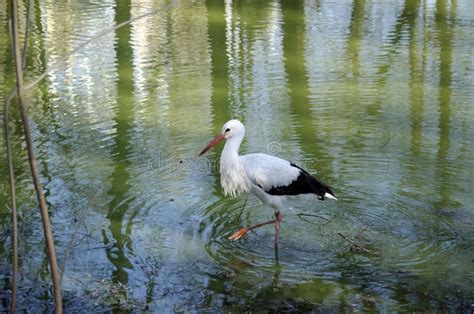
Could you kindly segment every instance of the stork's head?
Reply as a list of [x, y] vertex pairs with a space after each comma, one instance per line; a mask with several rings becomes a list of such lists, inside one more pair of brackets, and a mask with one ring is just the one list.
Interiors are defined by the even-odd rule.
[[235, 120], [230, 120], [224, 124], [221, 131], [221, 135], [224, 135], [225, 140], [226, 139], [234, 137], [243, 137], [245, 134], [245, 128], [243, 124], [238, 120], [233, 119]]
[[233, 119], [235, 120], [230, 120], [224, 124], [222, 128], [221, 133], [217, 135], [214, 139], [210, 141], [208, 145], [200, 152], [199, 156], [203, 155], [205, 153], [220, 142], [225, 139], [229, 139], [235, 137], [241, 137], [243, 138], [245, 134], [245, 128], [243, 124], [238, 120]]

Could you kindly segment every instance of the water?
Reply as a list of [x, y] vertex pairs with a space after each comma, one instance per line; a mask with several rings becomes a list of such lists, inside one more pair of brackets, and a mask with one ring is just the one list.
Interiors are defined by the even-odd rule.
[[[52, 72], [27, 94], [33, 133], [44, 187], [50, 209], [60, 266], [66, 265], [62, 284], [66, 310], [73, 311], [242, 310], [271, 309], [341, 311], [473, 310], [474, 298], [474, 142], [474, 54], [474, 5], [469, 1], [270, 1], [266, 2], [176, 1], [61, 2], [32, 0], [26, 71], [28, 83], [52, 66]], [[339, 202], [296, 202], [284, 212], [279, 259], [274, 258], [272, 226], [264, 228], [236, 243], [226, 238], [239, 227], [271, 219], [273, 212], [253, 197], [223, 197], [216, 168], [221, 147], [200, 159], [196, 154], [230, 117], [241, 119], [247, 126], [247, 137], [241, 152], [269, 152], [298, 163], [333, 186]], [[40, 219], [27, 166], [17, 108], [12, 111], [12, 130], [20, 216], [20, 255], [19, 304], [22, 309], [52, 310], [51, 289]], [[6, 164], [1, 162], [0, 257], [1, 310], [8, 308], [10, 297], [11, 238]], [[0, 100], [3, 104], [15, 80], [8, 36], [0, 36]], [[158, 11], [97, 39], [62, 62], [61, 57], [102, 30], [153, 10]], [[337, 234], [353, 238], [366, 228], [357, 241], [374, 255], [350, 250], [350, 245]], [[8, 34], [6, 0], [0, 3], [0, 32]], [[22, 35], [24, 39], [26, 5], [20, 5]]]

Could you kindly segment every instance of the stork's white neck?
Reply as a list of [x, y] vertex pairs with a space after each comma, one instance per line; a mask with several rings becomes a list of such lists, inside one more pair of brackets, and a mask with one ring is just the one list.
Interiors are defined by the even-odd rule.
[[239, 150], [241, 143], [243, 140], [244, 136], [235, 136], [228, 139], [227, 140], [221, 155], [221, 160], [225, 158], [237, 158], [238, 156]]
[[240, 159], [239, 152], [240, 145], [245, 135], [240, 136], [234, 136], [228, 139], [227, 140], [221, 155], [220, 162], [221, 183], [225, 194], [234, 196], [244, 192], [249, 192], [250, 188], [250, 184]]

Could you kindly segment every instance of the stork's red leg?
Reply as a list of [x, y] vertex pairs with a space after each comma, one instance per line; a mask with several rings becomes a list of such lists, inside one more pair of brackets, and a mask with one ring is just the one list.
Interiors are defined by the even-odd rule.
[[278, 226], [278, 232], [279, 234], [280, 226], [280, 222], [282, 218], [281, 214], [278, 212], [276, 212], [275, 215], [276, 218], [272, 220], [262, 223], [257, 224], [249, 227], [246, 227], [242, 228], [233, 234], [227, 239], [232, 240], [237, 240], [241, 238], [247, 234], [250, 231], [257, 228], [270, 224], [275, 224], [275, 229], [277, 229], [277, 224]]
[[275, 240], [274, 244], [275, 246], [275, 250], [278, 251], [279, 249], [279, 236], [281, 227], [280, 223], [282, 219], [282, 217], [279, 211], [276, 211], [275, 214]]

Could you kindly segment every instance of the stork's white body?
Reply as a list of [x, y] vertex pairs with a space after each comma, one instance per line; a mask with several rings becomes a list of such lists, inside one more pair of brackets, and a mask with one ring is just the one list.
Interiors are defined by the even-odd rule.
[[224, 124], [221, 132], [200, 152], [200, 156], [225, 139], [226, 143], [221, 156], [220, 162], [221, 184], [226, 195], [235, 196], [242, 193], [251, 192], [261, 199], [265, 203], [275, 208], [275, 219], [249, 227], [244, 227], [229, 237], [230, 240], [238, 240], [251, 230], [269, 224], [275, 224], [275, 250], [278, 251], [279, 244], [280, 223], [282, 219], [279, 209], [287, 197], [301, 195], [319, 196], [318, 199], [323, 200], [327, 198], [336, 200], [331, 188], [320, 181], [298, 166], [283, 159], [265, 154], [251, 154], [239, 156], [239, 148], [245, 136], [245, 127], [239, 120], [231, 120]]
[[[277, 210], [283, 206], [285, 200], [289, 197], [302, 194], [311, 195], [315, 198], [318, 194], [322, 199], [327, 198], [336, 200], [330, 188], [317, 180], [302, 169], [286, 160], [273, 156], [260, 153], [239, 156], [239, 147], [245, 136], [245, 128], [242, 123], [236, 120], [231, 120], [224, 125], [223, 130], [223, 134], [229, 133], [226, 143], [221, 155], [220, 162], [220, 166], [221, 184], [226, 195], [234, 196], [244, 193], [251, 192], [265, 203]], [[318, 192], [316, 195], [313, 190]]]
[[297, 168], [291, 167], [288, 161], [272, 156], [265, 154], [251, 154], [229, 158], [224, 152], [221, 157], [221, 165], [220, 169], [221, 175], [221, 183], [225, 195], [235, 196], [247, 192], [251, 192], [259, 198], [265, 203], [277, 209], [281, 207], [288, 196], [282, 195], [271, 195], [265, 192], [265, 188], [270, 189], [274, 186], [285, 186], [297, 179], [299, 172]]

